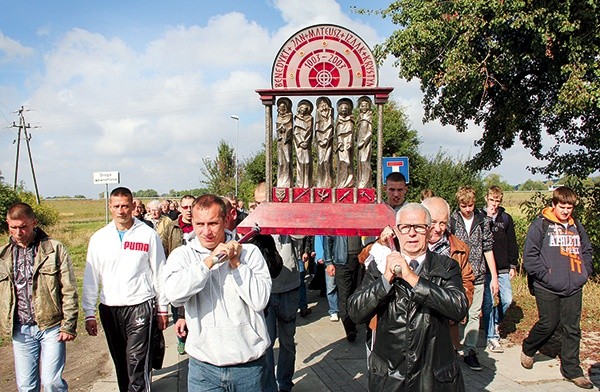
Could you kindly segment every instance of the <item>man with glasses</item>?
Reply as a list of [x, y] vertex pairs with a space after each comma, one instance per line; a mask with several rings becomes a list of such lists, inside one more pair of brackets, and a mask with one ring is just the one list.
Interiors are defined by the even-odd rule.
[[195, 199], [195, 197], [191, 195], [185, 195], [180, 199], [179, 208], [180, 214], [176, 221], [177, 226], [181, 229], [183, 238], [183, 244], [187, 243], [193, 235], [192, 216], [192, 205]]
[[449, 257], [433, 253], [427, 249], [431, 230], [431, 216], [426, 208], [416, 203], [409, 203], [402, 207], [396, 215], [397, 226], [394, 230], [398, 240], [399, 251], [390, 251], [381, 272], [377, 263], [370, 263], [361, 287], [349, 298], [349, 313], [356, 323], [365, 323], [377, 314], [378, 319], [372, 351], [369, 361], [370, 370], [369, 391], [395, 390], [454, 391], [464, 391], [464, 380], [451, 342], [449, 321], [459, 322], [467, 313], [467, 301], [458, 264]]

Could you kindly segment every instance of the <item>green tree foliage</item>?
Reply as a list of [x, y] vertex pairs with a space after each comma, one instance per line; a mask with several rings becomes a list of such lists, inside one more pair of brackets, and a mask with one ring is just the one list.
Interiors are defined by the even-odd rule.
[[2, 219], [0, 219], [1, 225], [0, 231], [6, 232], [7, 226], [5, 218], [9, 207], [20, 200], [18, 192], [11, 187], [6, 184], [2, 182], [0, 185], [0, 215]]
[[498, 186], [504, 191], [513, 191], [514, 187], [504, 180], [501, 178], [503, 177], [498, 174], [494, 173], [490, 173], [484, 178], [483, 182], [486, 189], [488, 189], [492, 186]]
[[0, 181], [0, 215], [2, 218], [0, 221], [0, 232], [4, 232], [8, 229], [5, 218], [9, 207], [16, 202], [24, 202], [29, 204], [33, 208], [40, 226], [50, 226], [54, 224], [58, 221], [58, 213], [48, 205], [42, 204], [38, 205], [35, 195], [33, 193], [25, 191], [22, 187], [18, 187], [16, 191], [10, 186]]
[[547, 186], [541, 181], [537, 181], [529, 179], [519, 186], [519, 191], [538, 191], [547, 190]]
[[[596, 272], [600, 270], [600, 216], [597, 209], [600, 204], [600, 184], [596, 183], [590, 186], [589, 183], [576, 177], [569, 177], [564, 181], [564, 185], [573, 189], [578, 196], [578, 202], [572, 215], [581, 221], [591, 241], [594, 252], [594, 268]], [[529, 224], [540, 214], [543, 208], [551, 205], [552, 193], [544, 192], [537, 192], [533, 197], [522, 205], [522, 209], [526, 215]]]
[[[597, 56], [600, 51], [599, 2], [595, 0], [549, 1], [484, 0], [440, 1], [435, 0], [401, 0], [392, 2], [387, 9], [375, 11], [398, 25], [398, 29], [374, 51], [380, 60], [389, 54], [395, 56], [400, 76], [407, 79], [419, 78], [424, 96], [425, 120], [438, 119], [442, 124], [452, 124], [462, 133], [471, 121], [484, 128], [483, 136], [475, 143], [482, 148], [469, 162], [477, 169], [488, 169], [502, 162], [502, 152], [512, 146], [518, 137], [538, 160], [546, 159], [549, 164], [529, 169], [548, 174], [570, 173], [584, 178], [600, 166], [600, 63]], [[556, 140], [546, 149], [542, 142], [544, 132]]]
[[[221, 140], [217, 148], [217, 155], [215, 159], [205, 158], [203, 160], [204, 167], [200, 169], [206, 180], [200, 182], [206, 185], [209, 193], [220, 195], [224, 195], [230, 193], [234, 193], [235, 189], [235, 170], [236, 166], [234, 148], [228, 144], [225, 140]], [[243, 168], [238, 161], [239, 172], [243, 172]]]
[[[242, 176], [242, 181], [240, 185], [238, 198], [247, 202], [254, 201], [254, 191], [257, 184], [266, 181], [265, 170], [265, 158], [264, 143], [263, 148], [253, 156], [247, 159], [244, 163], [244, 172]], [[272, 169], [272, 178], [276, 179], [276, 162], [274, 162]], [[276, 141], [273, 145], [274, 156], [276, 156]]]
[[444, 198], [451, 206], [456, 206], [455, 196], [459, 186], [468, 185], [472, 186], [476, 190], [477, 200], [476, 205], [482, 205], [487, 189], [482, 181], [480, 173], [469, 167], [463, 159], [459, 157], [453, 158], [443, 151], [439, 151], [435, 156], [428, 158], [426, 163], [419, 168], [419, 175], [423, 182], [421, 188], [416, 190], [417, 192], [416, 196], [409, 199], [414, 200], [419, 200], [418, 192], [422, 189], [427, 188], [431, 189], [438, 196]]
[[135, 197], [144, 198], [155, 198], [159, 197], [159, 192], [153, 189], [145, 189], [147, 190], [142, 190], [134, 191], [133, 194]]

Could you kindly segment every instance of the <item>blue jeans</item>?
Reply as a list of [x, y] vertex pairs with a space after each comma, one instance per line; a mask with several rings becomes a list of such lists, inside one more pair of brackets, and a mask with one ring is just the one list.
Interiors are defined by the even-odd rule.
[[466, 355], [472, 350], [476, 352], [477, 350], [477, 343], [479, 334], [480, 320], [480, 316], [485, 289], [484, 288], [485, 284], [475, 284], [474, 289], [473, 300], [471, 305], [468, 310], [468, 320], [464, 328], [464, 335], [463, 348]]
[[[271, 293], [266, 312], [266, 322], [271, 344], [266, 353], [266, 366], [264, 378], [264, 392], [277, 392], [279, 389], [284, 390], [291, 390], [294, 384], [292, 380], [295, 368], [295, 364], [296, 348], [294, 339], [296, 328], [296, 316], [299, 293], [299, 289], [295, 289], [281, 294]], [[276, 338], [279, 338], [279, 345], [277, 367], [277, 376], [275, 379], [275, 367], [273, 347]]]
[[326, 291], [329, 309], [329, 313], [330, 315], [339, 313], [338, 300], [337, 286], [335, 280], [335, 275], [331, 276], [325, 271], [325, 275]]
[[307, 291], [305, 283], [305, 279], [307, 272], [305, 268], [303, 260], [298, 260], [298, 269], [300, 282], [299, 291], [299, 301], [297, 305], [297, 309], [307, 309], [308, 306], [307, 301]]
[[265, 363], [264, 355], [258, 359], [244, 364], [225, 366], [216, 366], [208, 363], [202, 362], [190, 357], [188, 367], [188, 391], [215, 391], [232, 392], [263, 391], [262, 384], [262, 380]]
[[488, 340], [500, 338], [496, 331], [496, 326], [503, 320], [507, 310], [511, 304], [513, 299], [511, 282], [509, 273], [498, 274], [499, 288], [499, 301], [498, 305], [494, 306], [490, 288], [491, 278], [491, 274], [486, 274], [485, 287], [482, 309], [483, 317], [483, 323], [484, 329], [487, 333], [487, 338]]
[[39, 391], [43, 385], [44, 391], [68, 391], [67, 382], [61, 377], [65, 366], [66, 354], [65, 342], [58, 342], [60, 325], [41, 331], [37, 325], [21, 325], [16, 322], [13, 331], [13, 346], [16, 382], [19, 391]]

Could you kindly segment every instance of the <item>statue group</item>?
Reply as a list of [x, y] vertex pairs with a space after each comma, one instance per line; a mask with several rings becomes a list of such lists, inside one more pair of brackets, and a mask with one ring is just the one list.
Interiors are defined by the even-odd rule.
[[[306, 188], [314, 187], [319, 188], [346, 188], [350, 187], [365, 188], [372, 187], [370, 158], [371, 160], [373, 128], [372, 119], [373, 114], [371, 98], [364, 96], [358, 99], [358, 115], [356, 120], [353, 114], [354, 105], [352, 99], [340, 98], [336, 105], [337, 116], [335, 116], [331, 100], [326, 97], [319, 97], [316, 101], [316, 122], [313, 117], [313, 103], [304, 99], [298, 102], [295, 116], [292, 112], [292, 101], [286, 97], [278, 98], [277, 103], [276, 131], [277, 135], [277, 188], [292, 188], [293, 178], [293, 156], [295, 152], [296, 166], [295, 187]], [[316, 177], [313, 183], [313, 135], [316, 152]], [[336, 175], [334, 184], [334, 153], [337, 161]], [[357, 168], [355, 177], [355, 158]], [[355, 157], [355, 146], [357, 151]]]

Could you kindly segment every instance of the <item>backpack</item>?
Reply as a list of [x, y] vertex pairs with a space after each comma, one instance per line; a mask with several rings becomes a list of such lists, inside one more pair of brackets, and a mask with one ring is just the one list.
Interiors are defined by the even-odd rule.
[[254, 237], [249, 243], [256, 245], [260, 250], [263, 256], [266, 261], [270, 274], [271, 278], [274, 279], [279, 275], [283, 267], [283, 260], [281, 256], [277, 250], [273, 237], [270, 235], [259, 234]]

